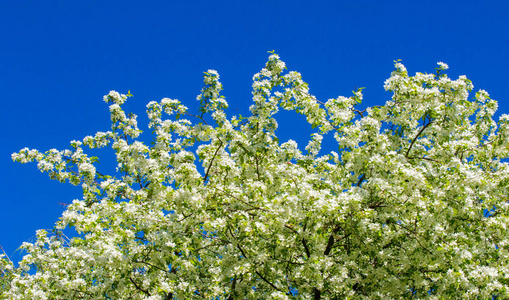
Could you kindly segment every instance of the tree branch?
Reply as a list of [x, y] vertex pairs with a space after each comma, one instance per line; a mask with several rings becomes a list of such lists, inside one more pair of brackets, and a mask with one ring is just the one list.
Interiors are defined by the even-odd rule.
[[236, 280], [237, 280], [236, 276], [235, 276], [232, 281], [232, 286], [231, 293], [227, 299], [228, 300], [234, 300], [234, 297], [233, 297], [235, 294]]
[[330, 236], [329, 237], [328, 242], [326, 248], [324, 252], [324, 255], [328, 256], [330, 254], [330, 250], [331, 251], [335, 241], [334, 237], [341, 228], [340, 224], [339, 226], [338, 224], [333, 230]]
[[266, 211], [268, 212], [270, 210], [264, 209], [265, 208], [255, 206], [233, 195], [227, 193], [220, 189], [216, 187], [212, 187], [221, 193], [222, 195], [231, 197], [237, 200], [238, 201], [243, 203], [253, 208], [251, 209], [245, 209], [247, 210], [245, 211], [254, 209]]
[[129, 280], [133, 283], [136, 288], [145, 294], [149, 296], [151, 296], [151, 294], [146, 290], [145, 290], [138, 286], [136, 282], [130, 277], [129, 276]]
[[307, 257], [308, 258], [310, 258], [310, 252], [306, 239], [302, 238], [302, 240], [301, 241], [304, 247]]
[[362, 182], [363, 182], [365, 178], [365, 174], [363, 174], [356, 185], [358, 188]]
[[314, 295], [313, 299], [316, 300], [320, 300], [321, 298], [321, 291], [319, 290], [315, 287], [314, 290]]
[[[273, 288], [278, 291], [282, 291], [277, 287], [267, 279], [256, 270], [255, 271], [255, 272], [259, 277]], [[237, 248], [238, 248], [242, 255], [243, 256], [247, 259], [249, 260], [245, 253], [238, 243], [235, 243]], [[233, 237], [234, 237], [232, 232], [230, 228], [228, 228], [229, 231], [232, 236]]]
[[216, 157], [220, 148], [222, 147], [223, 143], [224, 142], [220, 141], [220, 144], [216, 150], [213, 157], [212, 158], [208, 167], [206, 173], [204, 177], [204, 181], [205, 183], [207, 179], [212, 165], [214, 161], [214, 160]]
[[438, 161], [437, 160], [426, 157], [420, 157], [410, 156], [406, 158], [411, 159], [420, 159], [436, 162], [440, 162]]
[[431, 124], [432, 124], [432, 121], [430, 121], [425, 125], [424, 125], [418, 133], [411, 142], [411, 143], [405, 155], [405, 156], [407, 159], [410, 151], [417, 139], [427, 127]]

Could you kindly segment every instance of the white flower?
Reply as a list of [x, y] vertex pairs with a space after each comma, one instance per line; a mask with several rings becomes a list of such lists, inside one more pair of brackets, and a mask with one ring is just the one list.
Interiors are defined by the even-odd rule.
[[88, 163], [81, 163], [79, 166], [79, 172], [85, 174], [86, 174], [94, 178], [96, 173], [96, 169], [92, 164]]
[[439, 69], [443, 70], [447, 70], [449, 67], [446, 63], [442, 62], [438, 62], [437, 64], [439, 65]]

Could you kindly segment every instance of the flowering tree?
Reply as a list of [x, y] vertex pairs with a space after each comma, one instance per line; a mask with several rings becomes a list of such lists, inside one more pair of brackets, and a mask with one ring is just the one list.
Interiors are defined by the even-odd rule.
[[[198, 98], [201, 104], [198, 114], [194, 115], [179, 101], [166, 98], [146, 105], [154, 138], [153, 146], [146, 146], [140, 139], [135, 115], [126, 115], [121, 106], [130, 95], [111, 92], [103, 98], [110, 106], [112, 129], [71, 143], [71, 149], [42, 151], [23, 149], [11, 157], [21, 163], [37, 161], [40, 170], [48, 173], [51, 179], [83, 186], [83, 198], [69, 205], [52, 232], [38, 230], [36, 243], [24, 243], [22, 247], [27, 253], [17, 267], [4, 256], [0, 257], [2, 297], [12, 299], [274, 299], [421, 298], [488, 298], [492, 295], [507, 296], [509, 280], [508, 198], [509, 168], [503, 160], [509, 156], [509, 115], [503, 115], [498, 122], [492, 120], [498, 104], [482, 89], [469, 101], [472, 83], [464, 76], [452, 81], [444, 72], [448, 65], [440, 63], [435, 74], [410, 75], [399, 61], [384, 87], [394, 95], [386, 104], [361, 111], [356, 108], [363, 98], [360, 89], [351, 97], [339, 97], [323, 103], [310, 94], [299, 72], [285, 72], [285, 64], [273, 53], [264, 68], [254, 76], [252, 115], [246, 118], [226, 115], [227, 102], [220, 94], [222, 87], [217, 72], [210, 70], [204, 74], [205, 86]], [[277, 127], [275, 116], [280, 108], [303, 114], [315, 131], [303, 152], [292, 139], [281, 144], [275, 134]], [[118, 173], [111, 176], [100, 173], [95, 167], [96, 158], [86, 155], [83, 149], [112, 146], [118, 161]], [[322, 136], [331, 133], [337, 142], [338, 152], [321, 153]], [[78, 232], [70, 240], [61, 232], [69, 226]]]

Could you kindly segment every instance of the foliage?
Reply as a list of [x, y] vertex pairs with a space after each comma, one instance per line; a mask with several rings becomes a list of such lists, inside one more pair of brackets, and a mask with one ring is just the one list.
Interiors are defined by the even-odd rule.
[[[83, 186], [83, 198], [68, 205], [53, 232], [37, 231], [37, 242], [22, 244], [27, 253], [17, 267], [1, 256], [2, 298], [15, 299], [284, 299], [412, 298], [475, 298], [506, 297], [509, 283], [508, 196], [509, 168], [505, 160], [509, 154], [509, 115], [502, 115], [497, 123], [492, 119], [498, 105], [482, 89], [469, 101], [473, 85], [464, 75], [453, 81], [444, 73], [448, 66], [440, 62], [436, 73], [411, 76], [399, 61], [384, 87], [394, 94], [386, 104], [361, 111], [356, 108], [363, 96], [360, 89], [350, 97], [339, 97], [323, 103], [310, 94], [299, 73], [285, 71], [286, 67], [276, 54], [271, 54], [265, 67], [254, 76], [251, 116], [227, 118], [225, 110], [229, 105], [220, 94], [222, 88], [218, 74], [211, 70], [205, 73], [198, 115], [194, 115], [179, 101], [166, 98], [146, 105], [154, 138], [153, 146], [145, 145], [140, 139], [135, 115], [126, 115], [122, 107], [128, 96], [113, 91], [103, 98], [110, 106], [112, 129], [71, 143], [70, 150], [41, 152], [25, 148], [11, 157], [21, 163], [37, 161], [40, 170], [48, 173], [50, 178]], [[276, 136], [276, 114], [280, 108], [301, 113], [315, 130], [303, 152], [292, 139], [281, 144]], [[119, 172], [110, 176], [98, 172], [96, 158], [86, 155], [83, 148], [99, 148], [109, 146], [116, 152]], [[339, 151], [321, 154], [322, 137], [328, 133], [334, 136]], [[79, 233], [67, 240], [61, 231], [70, 226]]]

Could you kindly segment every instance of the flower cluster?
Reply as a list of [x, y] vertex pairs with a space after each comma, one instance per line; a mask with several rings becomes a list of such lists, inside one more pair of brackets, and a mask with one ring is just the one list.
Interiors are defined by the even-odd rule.
[[[113, 91], [103, 98], [110, 106], [112, 129], [71, 142], [70, 150], [50, 150], [44, 153], [26, 148], [12, 155], [13, 160], [23, 163], [36, 161], [40, 170], [49, 174], [51, 178], [83, 186], [83, 197], [68, 205], [53, 232], [37, 231], [37, 241], [22, 245], [27, 254], [17, 266], [0, 254], [0, 298], [15, 299], [346, 299], [452, 298], [485, 299], [494, 296], [505, 297], [509, 292], [509, 223], [508, 200], [509, 167], [505, 161], [509, 155], [509, 115], [502, 115], [497, 123], [493, 120], [498, 105], [483, 89], [469, 100], [473, 85], [464, 75], [453, 81], [443, 72], [449, 67], [440, 61], [436, 74], [410, 74], [399, 60], [384, 87], [394, 95], [383, 105], [361, 110], [362, 90], [356, 90], [351, 97], [338, 97], [321, 103], [314, 97], [298, 72], [285, 72], [287, 66], [272, 52], [265, 67], [253, 77], [253, 103], [250, 117], [226, 117], [227, 104], [217, 72], [212, 70], [205, 73], [198, 114], [192, 114], [177, 100], [166, 98], [146, 105], [154, 140], [151, 146], [141, 142], [135, 114], [125, 114], [122, 106], [128, 97]], [[302, 114], [315, 131], [303, 152], [294, 140], [280, 142], [276, 135], [277, 113], [280, 108]], [[116, 174], [103, 175], [94, 157], [86, 155], [85, 148], [112, 147], [119, 165]], [[322, 145], [324, 134], [333, 134], [338, 152], [323, 153]], [[78, 233], [69, 240], [61, 232], [69, 226]], [[215, 122], [214, 126], [205, 122], [209, 115]]]

